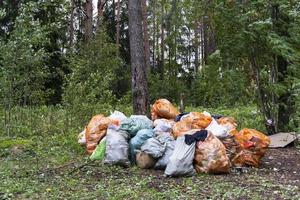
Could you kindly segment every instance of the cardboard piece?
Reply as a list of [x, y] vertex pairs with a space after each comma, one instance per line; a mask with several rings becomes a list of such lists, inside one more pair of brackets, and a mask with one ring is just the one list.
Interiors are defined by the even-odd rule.
[[297, 140], [297, 134], [294, 132], [290, 132], [288, 133], [279, 133], [272, 135], [269, 136], [271, 142], [269, 146], [271, 148], [280, 148], [285, 147], [289, 144]]

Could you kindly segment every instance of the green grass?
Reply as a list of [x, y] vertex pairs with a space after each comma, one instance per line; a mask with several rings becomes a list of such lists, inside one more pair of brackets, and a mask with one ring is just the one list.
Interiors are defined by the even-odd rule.
[[[23, 110], [18, 114], [13, 115], [15, 120], [9, 136], [3, 126], [0, 138], [0, 199], [261, 199], [265, 197], [269, 199], [300, 199], [299, 188], [291, 184], [281, 183], [280, 180], [275, 180], [257, 169], [249, 169], [249, 173], [224, 175], [201, 175], [185, 178], [164, 178], [163, 171], [143, 170], [136, 167], [124, 168], [112, 166], [105, 166], [98, 162], [93, 163], [73, 172], [75, 168], [87, 162], [87, 158], [82, 147], [77, 144], [77, 135], [85, 125], [82, 121], [89, 118], [89, 115], [79, 120], [74, 116], [67, 115], [62, 108], [51, 108], [50, 112], [47, 108], [39, 108], [28, 111]], [[192, 109], [201, 111], [206, 110], [213, 113], [229, 115], [236, 117], [241, 125], [251, 128], [263, 127], [253, 106], [233, 109], [206, 109], [200, 108]]]

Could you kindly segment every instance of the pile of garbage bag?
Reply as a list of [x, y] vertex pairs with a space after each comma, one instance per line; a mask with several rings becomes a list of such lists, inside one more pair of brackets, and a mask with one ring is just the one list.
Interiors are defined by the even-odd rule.
[[127, 117], [122, 113], [118, 111], [113, 112], [110, 116], [106, 117], [100, 114], [93, 117], [85, 128], [78, 136], [78, 143], [84, 146], [91, 160], [99, 160], [108, 165], [117, 165], [128, 167], [131, 165], [136, 165], [143, 169], [151, 169], [164, 170], [165, 176], [191, 176], [197, 173], [220, 174], [229, 173], [233, 167], [259, 167], [260, 160], [266, 152], [270, 143], [270, 139], [262, 133], [254, 129], [245, 128], [239, 131], [237, 121], [231, 117], [216, 115], [212, 115], [207, 112], [197, 112], [181, 113], [167, 99], [159, 99], [152, 105], [151, 112], [151, 121], [147, 116], [139, 115], [134, 115]]

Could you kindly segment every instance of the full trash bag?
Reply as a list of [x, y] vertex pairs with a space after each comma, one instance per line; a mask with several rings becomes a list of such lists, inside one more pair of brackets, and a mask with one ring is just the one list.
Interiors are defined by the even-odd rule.
[[110, 127], [115, 129], [117, 130], [120, 126], [122, 121], [128, 118], [121, 112], [119, 111], [114, 111], [108, 118], [112, 120], [114, 123], [113, 122], [113, 127]]
[[156, 138], [149, 138], [141, 147], [141, 151], [146, 153], [150, 155], [154, 158], [158, 158], [162, 156], [164, 154], [166, 147], [166, 145], [162, 143]]
[[106, 147], [106, 137], [104, 137], [97, 146], [94, 152], [91, 154], [90, 159], [93, 160], [100, 160], [100, 161], [104, 159]]
[[196, 148], [194, 160], [194, 167], [198, 173], [202, 172], [207, 173], [211, 173], [215, 174], [222, 173], [229, 173], [231, 165], [230, 161], [226, 153], [226, 148], [218, 138], [211, 133], [213, 132], [208, 131], [206, 139], [203, 141], [198, 141], [196, 145]]
[[195, 150], [195, 142], [189, 145], [185, 143], [185, 136], [179, 136], [175, 142], [175, 147], [173, 152], [170, 158], [164, 173], [168, 176], [190, 176], [195, 174], [195, 170], [193, 167], [193, 162]]
[[134, 162], [135, 162], [136, 149], [137, 150], [139, 150], [146, 140], [153, 137], [154, 133], [155, 132], [151, 129], [141, 129], [143, 130], [139, 130], [135, 136], [131, 139], [129, 143], [130, 147], [130, 153], [131, 161]]
[[223, 126], [218, 124], [218, 122], [214, 119], [212, 119], [211, 123], [209, 125], [206, 129], [207, 130], [211, 132], [212, 132], [212, 134], [219, 138], [225, 138], [230, 136], [230, 135], [227, 128]]
[[149, 154], [141, 151], [138, 151], [136, 155], [136, 160], [137, 166], [143, 169], [148, 169], [152, 168], [155, 164], [156, 163], [156, 159], [154, 158]]
[[270, 143], [270, 139], [267, 136], [260, 132], [254, 129], [245, 129], [247, 128], [243, 129], [238, 133], [234, 135], [236, 141], [240, 144], [241, 150], [232, 160], [233, 165], [236, 166], [250, 166], [259, 167], [259, 164], [261, 159], [264, 155]]
[[158, 134], [157, 138], [162, 144], [166, 146], [164, 154], [159, 158], [154, 167], [155, 169], [159, 169], [161, 170], [165, 169], [174, 150], [175, 146], [175, 141], [173, 137], [170, 133], [165, 132]]
[[221, 143], [222, 142], [226, 149], [226, 153], [229, 159], [231, 160], [240, 152], [241, 148], [240, 144], [235, 140], [234, 136], [230, 136], [225, 138], [220, 138]]
[[173, 120], [163, 119], [156, 119], [154, 122], [154, 132], [158, 133], [161, 132], [166, 132], [171, 133], [172, 131], [172, 127], [174, 126], [175, 122]]
[[174, 120], [179, 113], [179, 111], [166, 99], [157, 99], [153, 105], [152, 104], [151, 110], [151, 114], [152, 120], [158, 119], [159, 118], [172, 119]]
[[106, 134], [107, 129], [110, 123], [112, 123], [112, 121], [108, 118], [103, 115], [99, 114], [100, 115], [96, 115], [91, 119], [86, 128], [85, 136], [86, 140], [86, 147], [87, 153], [92, 154], [93, 152], [96, 148], [99, 142]]
[[127, 132], [126, 131], [110, 129], [110, 127], [107, 131], [106, 140], [106, 147], [105, 158], [104, 163], [112, 165], [119, 165], [127, 167], [130, 164], [128, 156], [129, 156], [129, 146], [128, 142], [129, 136]]
[[225, 127], [230, 135], [234, 135], [234, 134], [238, 133], [237, 128], [237, 121], [232, 117], [222, 117], [218, 119], [217, 120], [218, 124], [219, 124]]
[[173, 127], [173, 134], [174, 138], [176, 138], [183, 135], [188, 131], [194, 129], [203, 129], [207, 128], [212, 121], [212, 118], [209, 113], [205, 112], [201, 113], [197, 112], [190, 112], [190, 113], [181, 118], [181, 120], [175, 123], [175, 124]]
[[128, 118], [122, 121], [121, 123], [120, 130], [128, 131], [127, 132], [131, 135], [129, 136], [134, 137], [139, 130], [146, 129], [152, 129], [153, 127], [153, 122], [145, 116], [141, 115], [133, 115]]

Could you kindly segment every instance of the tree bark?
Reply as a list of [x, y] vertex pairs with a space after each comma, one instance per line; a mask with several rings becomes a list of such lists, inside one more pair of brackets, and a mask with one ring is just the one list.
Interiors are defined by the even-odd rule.
[[195, 64], [194, 69], [194, 73], [196, 74], [198, 73], [199, 63], [199, 33], [200, 35], [199, 25], [197, 21], [195, 24], [195, 28], [194, 30], [195, 34], [194, 43], [195, 57], [194, 66]]
[[164, 62], [165, 44], [164, 37], [165, 33], [164, 28], [165, 30], [164, 17], [164, 2], [162, 2], [161, 9], [161, 48], [160, 65], [160, 79], [163, 80], [164, 78]]
[[103, 13], [104, 5], [106, 4], [107, 0], [98, 0], [97, 9], [98, 9], [97, 24], [97, 28], [98, 28], [100, 27], [102, 23], [103, 15], [104, 11]]
[[[278, 131], [287, 131], [286, 128], [290, 120], [290, 118], [294, 110], [293, 102], [291, 100], [291, 93], [286, 88], [285, 92], [280, 95], [278, 99], [278, 122], [277, 127]], [[286, 29], [284, 28], [282, 24], [287, 24], [289, 23], [289, 19], [281, 15], [278, 4], [274, 4], [272, 7], [272, 18], [274, 26], [274, 31], [279, 35], [284, 37], [288, 37], [288, 33]], [[278, 83], [282, 85], [286, 85], [286, 81], [288, 74], [288, 63], [286, 59], [281, 55], [274, 55], [276, 56], [277, 74], [277, 79]]]
[[74, 1], [76, 0], [71, 0], [71, 11], [70, 20], [70, 24], [69, 28], [70, 26], [69, 30], [70, 28], [69, 43], [69, 47], [71, 48], [73, 47], [74, 39], [74, 15], [75, 3]]
[[154, 72], [156, 65], [156, 34], [157, 30], [156, 25], [156, 0], [153, 0], [153, 31], [152, 38], [153, 36], [152, 51], [152, 72]]
[[92, 0], [86, 0], [85, 5], [84, 3], [85, 16], [86, 14], [85, 21], [85, 41], [89, 41], [92, 38], [93, 34], [93, 7]]
[[148, 114], [149, 103], [148, 98], [148, 88], [146, 72], [146, 68], [144, 52], [143, 39], [142, 17], [142, 13], [141, 2], [138, 0], [130, 0], [128, 5], [129, 9], [129, 28], [130, 42], [131, 62], [132, 84], [133, 108], [134, 114]]
[[150, 71], [150, 52], [149, 37], [148, 30], [147, 13], [147, 7], [146, 0], [141, 0], [142, 6], [143, 23], [143, 30], [144, 44], [145, 54], [146, 68], [149, 73]]
[[117, 6], [116, 10], [117, 9], [116, 24], [116, 43], [119, 48], [120, 42], [120, 8], [121, 10], [120, 5], [120, 0], [118, 0], [117, 2]]

